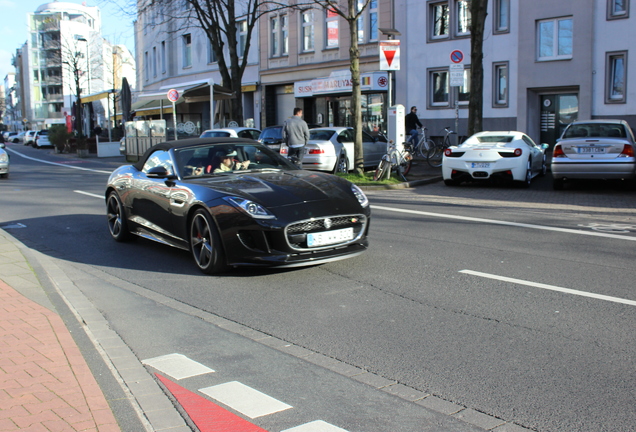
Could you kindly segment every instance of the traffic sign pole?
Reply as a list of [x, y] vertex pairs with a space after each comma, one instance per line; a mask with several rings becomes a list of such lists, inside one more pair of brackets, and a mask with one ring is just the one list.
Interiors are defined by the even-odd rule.
[[174, 132], [175, 140], [178, 140], [177, 128], [176, 111], [176, 102], [179, 98], [179, 94], [177, 90], [175, 89], [170, 89], [167, 94], [168, 99], [172, 102], [173, 112], [173, 118]]
[[452, 63], [449, 68], [450, 78], [450, 87], [457, 87], [455, 94], [455, 130], [457, 138], [457, 145], [459, 142], [459, 105], [458, 101], [459, 97], [459, 87], [464, 84], [464, 67], [462, 63], [464, 56], [463, 52], [459, 50], [455, 50], [451, 52], [450, 57]]

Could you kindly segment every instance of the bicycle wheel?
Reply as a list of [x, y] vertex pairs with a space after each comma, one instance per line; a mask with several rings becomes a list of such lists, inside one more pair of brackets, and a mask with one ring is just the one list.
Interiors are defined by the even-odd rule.
[[429, 149], [433, 148], [435, 145], [433, 141], [429, 139], [421, 142], [418, 148], [418, 152], [421, 157], [425, 159], [428, 159], [428, 155]]
[[379, 181], [386, 177], [390, 176], [390, 163], [387, 159], [383, 158], [380, 162], [376, 168], [373, 179], [375, 181]]
[[427, 157], [427, 161], [431, 167], [440, 167], [442, 163], [442, 157], [444, 149], [441, 145], [434, 145], [431, 149], [430, 147]]

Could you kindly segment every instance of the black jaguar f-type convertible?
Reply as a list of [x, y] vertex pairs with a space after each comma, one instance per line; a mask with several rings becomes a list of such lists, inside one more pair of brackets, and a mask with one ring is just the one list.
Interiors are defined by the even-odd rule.
[[218, 273], [230, 266], [256, 266], [291, 267], [312, 265], [351, 257], [366, 251], [370, 217], [369, 203], [364, 193], [355, 185], [344, 179], [328, 174], [301, 170], [277, 153], [252, 140], [232, 138], [199, 138], [162, 143], [150, 148], [137, 163], [120, 167], [110, 175], [105, 193], [108, 225], [111, 236], [118, 241], [128, 240], [132, 234], [190, 251], [198, 267], [205, 273]]

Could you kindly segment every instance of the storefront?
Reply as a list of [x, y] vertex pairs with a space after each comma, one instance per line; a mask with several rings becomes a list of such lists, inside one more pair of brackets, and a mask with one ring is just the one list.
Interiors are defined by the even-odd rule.
[[[352, 88], [350, 71], [335, 71], [329, 77], [303, 81], [294, 83], [294, 97], [303, 101], [300, 105], [304, 111], [304, 119], [308, 124], [316, 126], [353, 126]], [[388, 77], [387, 72], [379, 72], [361, 73], [361, 88], [362, 94], [361, 101], [363, 130], [373, 133], [386, 130]]]

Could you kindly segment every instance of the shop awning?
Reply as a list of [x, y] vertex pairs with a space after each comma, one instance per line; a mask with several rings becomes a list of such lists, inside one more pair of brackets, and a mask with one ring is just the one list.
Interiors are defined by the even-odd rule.
[[80, 101], [82, 104], [95, 101], [106, 98], [112, 93], [112, 90], [107, 90], [109, 91], [105, 91], [85, 96], [80, 98]]

